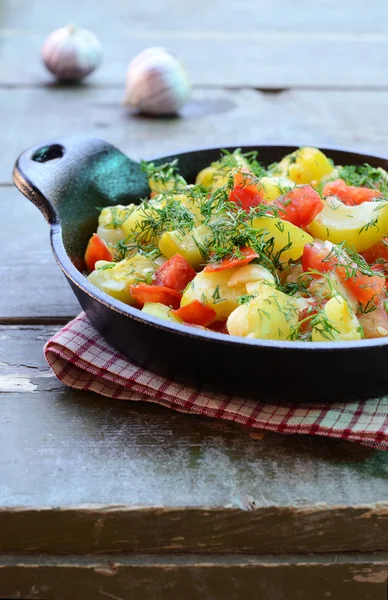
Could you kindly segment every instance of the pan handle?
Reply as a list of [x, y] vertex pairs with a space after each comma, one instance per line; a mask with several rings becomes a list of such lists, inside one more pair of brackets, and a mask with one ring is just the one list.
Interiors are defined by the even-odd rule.
[[88, 210], [89, 204], [95, 206], [112, 204], [136, 202], [150, 193], [147, 178], [137, 162], [130, 159], [112, 145], [97, 138], [81, 136], [67, 136], [41, 143], [23, 152], [15, 163], [13, 174], [14, 183], [21, 192], [39, 208], [50, 224], [60, 222], [62, 216], [70, 217], [72, 213], [81, 213]]

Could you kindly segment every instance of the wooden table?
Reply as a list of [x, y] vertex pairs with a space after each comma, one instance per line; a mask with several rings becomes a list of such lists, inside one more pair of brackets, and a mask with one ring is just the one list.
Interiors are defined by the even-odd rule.
[[[0, 215], [0, 598], [75, 600], [239, 600], [248, 598], [302, 600], [387, 600], [388, 537], [388, 454], [344, 442], [300, 436], [265, 435], [223, 422], [175, 413], [152, 405], [113, 401], [63, 388], [48, 369], [42, 354], [43, 343], [63, 324], [80, 310], [52, 257], [46, 227], [40, 213], [12, 186], [11, 169], [18, 152], [38, 141], [66, 133], [88, 133], [105, 138], [136, 159], [196, 146], [275, 142], [339, 145], [386, 154], [388, 141], [388, 4], [383, 0], [343, 2], [329, 0], [318, 2], [197, 0], [196, 4], [175, 0], [87, 2], [42, 0], [8, 0], [0, 9], [0, 102], [1, 108]], [[129, 116], [120, 106], [127, 63], [136, 52], [150, 45], [168, 45], [183, 58], [193, 81], [193, 94], [180, 119], [153, 120]], [[48, 32], [72, 20], [95, 31], [104, 45], [105, 60], [101, 69], [82, 87], [53, 85], [39, 62], [39, 47]]]

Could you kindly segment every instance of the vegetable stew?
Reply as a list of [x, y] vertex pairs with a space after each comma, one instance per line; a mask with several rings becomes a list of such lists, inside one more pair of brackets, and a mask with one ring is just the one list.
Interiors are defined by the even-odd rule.
[[138, 204], [110, 206], [100, 210], [98, 230], [90, 240], [85, 253], [85, 262], [89, 281], [114, 298], [161, 319], [243, 337], [274, 340], [327, 341], [355, 340], [388, 336], [388, 300], [386, 286], [388, 268], [388, 172], [366, 165], [336, 165], [317, 148], [303, 147], [274, 164], [264, 166], [258, 160], [257, 153], [223, 152], [218, 160], [199, 172], [193, 185], [180, 176], [177, 161], [156, 166], [152, 163], [143, 163], [142, 168], [148, 173], [151, 195]]

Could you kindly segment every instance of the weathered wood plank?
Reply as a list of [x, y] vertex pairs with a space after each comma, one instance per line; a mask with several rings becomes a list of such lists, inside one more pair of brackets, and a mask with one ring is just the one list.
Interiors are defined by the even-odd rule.
[[[346, 526], [347, 517], [344, 512], [344, 540], [338, 541], [380, 550], [388, 538], [384, 504], [388, 495], [388, 454], [346, 442], [303, 436], [284, 436], [266, 433], [261, 440], [250, 430], [219, 421], [181, 414], [148, 404], [113, 401], [92, 394], [69, 391], [54, 378], [44, 361], [41, 348], [55, 330], [54, 327], [0, 327], [0, 388], [2, 392], [0, 428], [0, 506], [42, 507], [47, 506], [70, 507], [89, 503], [157, 507], [233, 507], [248, 510], [255, 507], [300, 507], [316, 507], [322, 503], [356, 508], [368, 504], [374, 513], [371, 519], [360, 518]], [[332, 545], [337, 535], [337, 522], [330, 522], [328, 538]], [[295, 527], [290, 534], [292, 539], [300, 528]], [[310, 531], [304, 534], [311, 547]], [[324, 519], [319, 518], [319, 528], [324, 527]], [[238, 543], [243, 544], [244, 533]]]
[[388, 92], [289, 91], [279, 94], [268, 94], [251, 90], [233, 91], [196, 89], [191, 104], [185, 108], [181, 119], [155, 119], [132, 117], [120, 106], [120, 91], [114, 89], [66, 88], [59, 87], [50, 89], [16, 89], [0, 90], [0, 104], [2, 112], [2, 142], [6, 150], [0, 165], [0, 183], [9, 183], [14, 162], [18, 154], [27, 147], [45, 139], [65, 134], [78, 134], [83, 131], [106, 139], [135, 159], [144, 158], [170, 153], [175, 150], [199, 147], [250, 144], [272, 142], [340, 145], [386, 153], [386, 140], [388, 136], [388, 125], [385, 115], [388, 98]]
[[81, 26], [86, 27], [105, 35], [105, 39], [109, 40], [123, 33], [129, 39], [147, 29], [151, 31], [168, 30], [185, 33], [189, 31], [207, 34], [212, 33], [215, 39], [219, 33], [228, 33], [233, 37], [234, 32], [242, 34], [279, 32], [277, 33], [319, 36], [345, 37], [350, 34], [362, 38], [373, 33], [386, 34], [385, 23], [380, 21], [388, 18], [388, 6], [383, 0], [369, 0], [367, 11], [364, 0], [353, 0], [352, 9], [334, 0], [316, 0], [312, 6], [310, 0], [298, 0], [297, 5], [290, 4], [287, 0], [274, 0], [262, 7], [248, 0], [240, 0], [239, 4], [231, 0], [214, 0], [210, 3], [205, 0], [198, 0], [194, 11], [191, 5], [172, 0], [149, 0], [147, 4], [131, 3], [124, 3], [119, 0], [111, 0], [109, 6], [92, 3], [93, 10], [90, 10], [91, 4], [87, 2], [80, 3], [75, 0], [70, 0], [57, 6], [53, 15], [51, 0], [34, 0], [29, 6], [22, 0], [14, 0], [5, 3], [3, 26], [7, 28], [29, 30], [45, 34], [53, 28], [75, 21]]
[[298, 85], [334, 85], [341, 86], [386, 85], [388, 68], [386, 59], [388, 39], [384, 25], [388, 18], [388, 9], [384, 0], [371, 0], [366, 11], [364, 1], [353, 2], [351, 10], [344, 4], [331, 0], [312, 3], [304, 0], [295, 5], [284, 0], [265, 4], [265, 10], [260, 10], [255, 2], [236, 2], [218, 0], [211, 3], [201, 0], [194, 10], [189, 10], [189, 5], [168, 0], [154, 0], [141, 7], [138, 3], [123, 3], [117, 0], [107, 5], [103, 3], [91, 7], [90, 3], [66, 2], [53, 12], [49, 0], [42, 0], [27, 4], [19, 0], [9, 3], [3, 19], [2, 44], [3, 65], [0, 74], [0, 83], [34, 84], [50, 80], [40, 63], [40, 47], [48, 32], [70, 21], [91, 28], [99, 37], [105, 50], [105, 61], [93, 80], [100, 83], [121, 84], [124, 80], [126, 69], [130, 59], [143, 48], [154, 45], [168, 46], [182, 57], [195, 84], [264, 87], [286, 87]]
[[78, 558], [42, 557], [38, 559], [27, 557], [3, 557], [0, 562], [0, 594], [9, 598], [72, 600], [105, 600], [110, 597], [116, 600], [175, 600], [180, 597], [189, 600], [196, 600], [200, 597], [215, 600], [244, 600], [251, 597], [265, 600], [312, 600], [342, 600], [347, 597], [356, 600], [386, 600], [388, 555], [327, 557], [309, 558], [291, 556], [259, 558], [251, 556], [206, 557], [195, 556], [174, 556], [172, 561], [164, 556], [146, 557], [124, 557]]
[[[51, 252], [47, 225], [37, 209], [14, 188], [0, 188], [0, 211], [8, 216], [1, 219], [0, 230], [0, 278], [2, 282], [0, 289], [0, 321], [14, 317], [18, 319], [31, 316], [35, 319], [44, 319], [48, 316], [54, 317], [56, 322], [62, 322], [80, 312], [80, 308]], [[15, 225], [10, 227], [10, 222]]]
[[146, 553], [176, 554], [181, 552], [218, 553], [245, 553], [265, 554], [345, 552], [361, 552], [388, 551], [388, 505], [367, 505], [356, 508], [321, 505], [296, 507], [262, 506], [259, 501], [250, 511], [238, 508], [191, 506], [173, 508], [154, 506], [90, 506], [54, 509], [45, 508], [15, 509], [8, 508], [0, 509], [0, 554], [25, 552], [36, 555], [43, 553], [57, 554]]

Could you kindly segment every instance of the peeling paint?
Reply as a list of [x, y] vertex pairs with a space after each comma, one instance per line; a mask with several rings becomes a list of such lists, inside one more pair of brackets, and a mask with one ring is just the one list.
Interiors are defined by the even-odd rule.
[[33, 384], [30, 378], [26, 376], [20, 375], [0, 375], [0, 392], [33, 392], [37, 389], [37, 385]]
[[374, 571], [371, 569], [364, 569], [363, 571], [358, 573], [353, 577], [354, 581], [362, 583], [376, 583], [378, 584], [383, 583], [387, 583], [388, 579], [388, 573], [387, 569], [382, 570], [378, 571]]
[[95, 567], [94, 570], [96, 573], [101, 574], [107, 576], [112, 576], [116, 575], [117, 569], [114, 565], [111, 566], [109, 565], [105, 566], [103, 566]]

